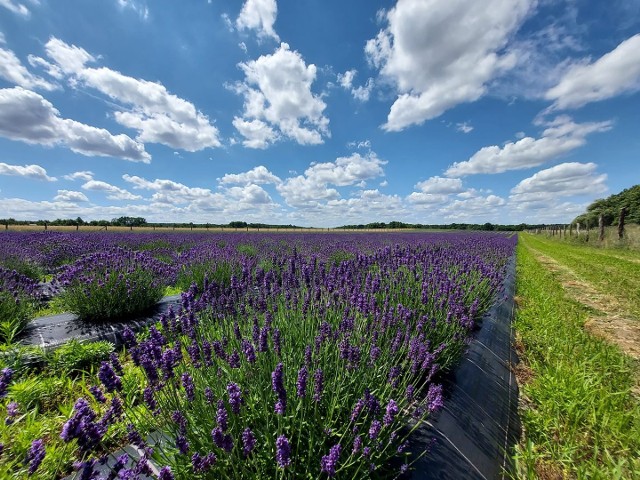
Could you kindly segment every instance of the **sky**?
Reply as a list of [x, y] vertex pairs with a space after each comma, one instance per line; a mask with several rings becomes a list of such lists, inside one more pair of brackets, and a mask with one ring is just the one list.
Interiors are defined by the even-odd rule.
[[322, 227], [394, 221], [428, 224], [471, 223], [568, 223], [590, 203], [640, 182], [640, 0], [209, 0], [0, 0], [0, 217], [29, 220], [82, 217], [85, 221], [137, 216], [151, 222], [210, 223], [225, 224], [232, 221]]

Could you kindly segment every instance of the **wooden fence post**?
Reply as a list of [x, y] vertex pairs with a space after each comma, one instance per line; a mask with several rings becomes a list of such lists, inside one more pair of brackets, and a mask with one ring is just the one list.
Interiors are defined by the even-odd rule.
[[618, 235], [619, 239], [623, 239], [624, 233], [624, 227], [625, 217], [627, 212], [627, 208], [625, 205], [620, 211], [620, 213], [618, 225]]
[[599, 241], [602, 242], [604, 241], [605, 232], [604, 225], [604, 217], [602, 213], [599, 216], [598, 224], [599, 226]]

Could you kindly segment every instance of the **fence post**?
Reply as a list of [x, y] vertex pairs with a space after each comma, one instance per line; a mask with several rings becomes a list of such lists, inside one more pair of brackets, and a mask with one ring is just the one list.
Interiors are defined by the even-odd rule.
[[599, 228], [599, 241], [602, 242], [604, 241], [605, 232], [604, 225], [604, 218], [602, 212], [599, 216], [598, 222]]
[[623, 239], [624, 233], [624, 227], [625, 217], [627, 212], [627, 208], [625, 205], [620, 211], [620, 213], [618, 225], [618, 235], [619, 239]]

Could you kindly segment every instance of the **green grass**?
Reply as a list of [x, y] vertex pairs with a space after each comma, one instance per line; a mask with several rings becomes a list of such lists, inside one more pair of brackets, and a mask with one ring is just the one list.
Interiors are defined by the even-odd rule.
[[[631, 393], [637, 368], [617, 347], [587, 333], [583, 328], [588, 312], [587, 308], [567, 298], [553, 274], [537, 261], [529, 247], [534, 246], [545, 253], [554, 254], [554, 258], [578, 263], [577, 254], [568, 245], [554, 245], [524, 234], [518, 247], [517, 293], [519, 305], [515, 321], [515, 328], [524, 349], [520, 360], [532, 370], [532, 379], [521, 386], [521, 395], [525, 400], [521, 415], [525, 436], [516, 453], [519, 477], [528, 479], [543, 478], [626, 479], [640, 478], [640, 401]], [[547, 476], [549, 472], [556, 473], [556, 477]], [[607, 265], [619, 265], [611, 260]]]
[[539, 236], [525, 235], [520, 236], [528, 246], [566, 266], [597, 289], [613, 297], [621, 303], [627, 311], [640, 320], [640, 252], [605, 249], [587, 246], [574, 245]]

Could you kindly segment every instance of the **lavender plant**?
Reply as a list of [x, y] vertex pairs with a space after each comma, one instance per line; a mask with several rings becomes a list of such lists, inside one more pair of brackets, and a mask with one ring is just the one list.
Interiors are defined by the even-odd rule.
[[[139, 446], [145, 454], [132, 475], [144, 472], [151, 458], [162, 468], [162, 478], [367, 478], [398, 474], [389, 465], [411, 465], [405, 445], [414, 425], [443, 405], [442, 389], [437, 383], [438, 373], [450, 367], [459, 357], [474, 323], [490, 305], [500, 285], [504, 263], [513, 250], [514, 240], [495, 236], [449, 236], [446, 243], [424, 242], [424, 237], [413, 237], [401, 244], [372, 246], [370, 254], [356, 253], [353, 258], [329, 265], [314, 255], [303, 256], [296, 250], [273, 261], [279, 268], [267, 271], [244, 262], [239, 276], [232, 275], [228, 286], [206, 281], [201, 290], [194, 286], [183, 296], [180, 308], [163, 316], [160, 323], [139, 339], [129, 331], [126, 336], [131, 358], [145, 373], [146, 381], [141, 387], [146, 410], [123, 402], [121, 374], [115, 364], [104, 361], [99, 374], [105, 391], [99, 393], [112, 407], [100, 419], [84, 399], [79, 400], [63, 432], [63, 440], [75, 443], [85, 455], [85, 469], [97, 459], [92, 454], [109, 428], [120, 418], [129, 425], [129, 441]], [[142, 441], [148, 431], [160, 432], [165, 441], [151, 448]], [[139, 432], [134, 425], [147, 425]]]
[[15, 271], [0, 267], [0, 342], [11, 343], [24, 328], [31, 319], [36, 309], [40, 299], [37, 282]]
[[105, 251], [85, 255], [72, 264], [64, 267], [54, 280], [62, 291], [60, 298], [64, 307], [84, 319], [98, 321], [124, 318], [144, 312], [160, 300], [166, 286], [174, 281], [175, 273], [172, 267], [157, 260], [147, 252], [139, 252], [119, 247], [113, 247]]

